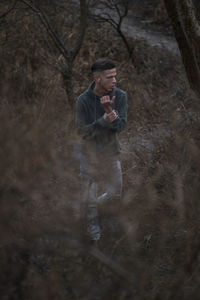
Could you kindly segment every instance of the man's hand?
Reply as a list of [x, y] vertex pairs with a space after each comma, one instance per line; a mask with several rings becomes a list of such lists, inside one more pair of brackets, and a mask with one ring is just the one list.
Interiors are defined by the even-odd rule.
[[111, 123], [118, 118], [118, 117], [117, 113], [113, 110], [109, 113], [105, 113], [103, 117], [105, 121]]
[[110, 106], [114, 103], [115, 99], [115, 96], [111, 97], [113, 98], [111, 100], [109, 96], [103, 96], [100, 100], [100, 102], [104, 109], [107, 114], [111, 113], [112, 111], [112, 106]]

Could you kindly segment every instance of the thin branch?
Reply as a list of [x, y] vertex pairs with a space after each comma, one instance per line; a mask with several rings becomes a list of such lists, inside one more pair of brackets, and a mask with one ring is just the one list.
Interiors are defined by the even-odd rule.
[[108, 3], [107, 1], [100, 1], [100, 5], [102, 5], [104, 9], [106, 7], [112, 10], [113, 10], [113, 5]]
[[120, 19], [121, 19], [121, 12], [119, 8], [117, 2], [114, 6], [117, 12]]
[[[121, 27], [123, 20], [127, 15], [128, 11], [128, 2], [124, 3], [123, 1], [119, 1], [111, 0], [109, 6], [108, 3], [106, 1], [102, 1], [101, 0], [100, 5], [104, 4], [104, 7], [102, 7], [102, 13], [98, 14], [98, 16], [96, 15], [92, 15], [92, 18], [97, 22], [106, 22], [110, 24], [118, 33], [119, 35], [122, 39], [126, 47], [130, 57], [132, 56], [133, 51], [133, 47], [130, 46], [128, 41], [126, 37], [123, 32], [122, 33]], [[106, 8], [111, 8], [112, 6], [112, 11], [108, 12], [105, 12]], [[115, 14], [114, 16], [110, 14], [114, 11], [113, 10], [117, 13], [117, 15]], [[121, 9], [121, 4], [124, 9], [122, 14]]]
[[121, 15], [122, 17], [123, 18], [127, 16], [129, 8], [128, 6], [128, 2], [127, 4], [124, 3], [123, 5], [124, 9], [124, 13]]
[[[41, 32], [44, 40], [49, 50], [50, 55], [55, 63], [57, 69], [60, 70], [59, 65], [59, 63], [57, 59], [56, 55], [52, 46], [52, 42], [51, 44], [48, 39], [46, 34], [45, 33], [43, 26], [39, 26], [41, 27]], [[36, 15], [36, 19], [38, 22], [37, 21], [38, 25], [40, 21], [38, 19]]]
[[71, 49], [70, 53], [73, 59], [76, 57], [81, 47], [82, 42], [85, 34], [85, 32], [87, 25], [87, 7], [86, 0], [80, 0], [80, 26], [79, 33], [76, 39], [76, 41], [73, 48]]
[[30, 8], [37, 14], [41, 21], [44, 26], [58, 49], [66, 59], [67, 58], [69, 57], [69, 54], [67, 50], [64, 46], [62, 42], [55, 32], [52, 28], [47, 18], [43, 12], [37, 6], [37, 8], [29, 3], [25, 0], [20, 0], [21, 2], [25, 4]]
[[126, 270], [120, 265], [116, 262], [115, 262], [98, 249], [94, 247], [91, 247], [90, 251], [89, 251], [91, 255], [97, 259], [102, 263], [104, 264], [117, 274], [119, 276], [129, 283], [130, 285], [131, 283], [131, 289], [134, 289], [134, 285], [136, 285], [135, 279], [133, 275]]
[[102, 16], [93, 16], [93, 19], [98, 22], [105, 22], [109, 23], [113, 28], [114, 26], [114, 29], [117, 29], [117, 24], [118, 23], [114, 22], [115, 21], [109, 18], [106, 18]]
[[115, 24], [117, 28], [118, 23], [113, 19], [115, 18], [111, 18], [113, 17], [108, 13], [104, 13], [104, 16], [107, 16], [109, 18], [107, 19], [102, 16], [103, 17], [100, 16], [99, 18], [104, 18], [104, 20], [109, 20], [113, 22], [113, 24]]

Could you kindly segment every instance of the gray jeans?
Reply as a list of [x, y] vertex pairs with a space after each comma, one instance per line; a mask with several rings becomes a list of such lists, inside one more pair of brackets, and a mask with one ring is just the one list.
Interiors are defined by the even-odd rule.
[[89, 157], [81, 153], [80, 160], [81, 188], [82, 194], [82, 209], [83, 219], [85, 220], [85, 224], [87, 224], [87, 230], [90, 234], [93, 240], [98, 240], [100, 237], [100, 229], [98, 217], [98, 204], [104, 203], [105, 204], [112, 200], [119, 202], [121, 196], [122, 190], [122, 173], [120, 160], [119, 155], [109, 156], [99, 155], [94, 158]]

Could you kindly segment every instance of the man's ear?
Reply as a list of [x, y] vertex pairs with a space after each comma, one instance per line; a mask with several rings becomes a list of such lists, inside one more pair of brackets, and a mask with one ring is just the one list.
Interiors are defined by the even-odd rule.
[[98, 75], [94, 75], [94, 81], [99, 83], [100, 81], [100, 77]]

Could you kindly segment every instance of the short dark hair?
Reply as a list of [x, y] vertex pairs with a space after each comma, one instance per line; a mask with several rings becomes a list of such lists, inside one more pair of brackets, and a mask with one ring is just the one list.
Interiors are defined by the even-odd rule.
[[91, 69], [92, 73], [99, 72], [103, 72], [103, 71], [112, 69], [116, 67], [114, 62], [112, 60], [104, 58], [101, 58], [94, 62], [92, 66], [91, 65]]

